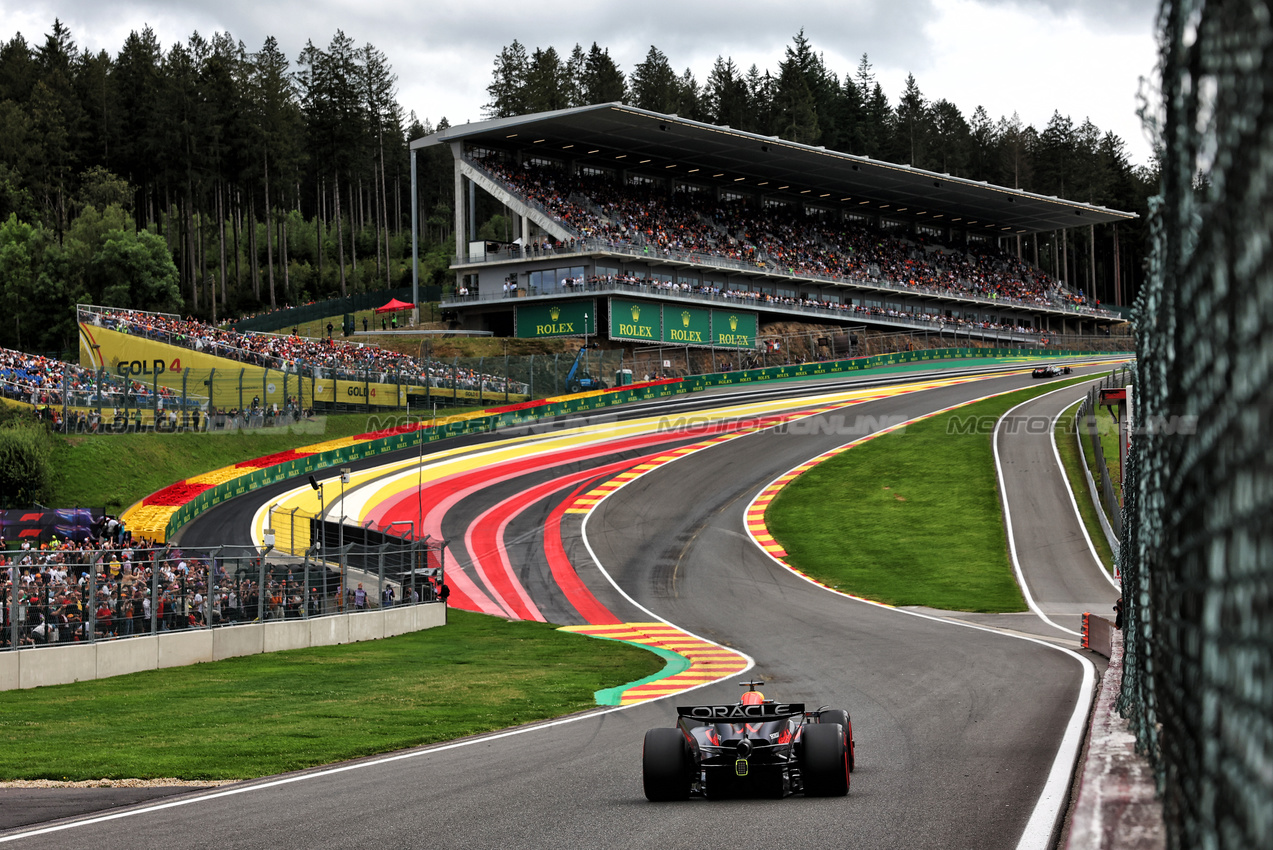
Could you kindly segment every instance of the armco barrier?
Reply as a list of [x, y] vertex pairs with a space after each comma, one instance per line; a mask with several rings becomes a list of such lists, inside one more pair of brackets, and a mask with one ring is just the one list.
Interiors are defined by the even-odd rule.
[[446, 605], [434, 603], [297, 620], [246, 624], [224, 628], [176, 631], [122, 640], [38, 647], [0, 654], [0, 690], [12, 690], [98, 679], [155, 669], [174, 667], [283, 650], [335, 645], [397, 635], [445, 625]]
[[[738, 385], [785, 379], [847, 373], [906, 363], [973, 358], [1029, 357], [1036, 359], [1042, 355], [1038, 349], [1000, 349], [952, 348], [919, 350], [843, 360], [797, 364], [688, 377], [684, 379], [644, 384], [625, 389], [586, 393], [498, 408], [493, 412], [400, 433], [262, 468], [210, 489], [173, 512], [165, 529], [168, 538], [202, 511], [262, 487], [358, 460], [452, 437], [495, 430], [562, 415], [588, 412], [636, 400], [647, 401], [695, 392], [707, 387]], [[1047, 358], [1085, 356], [1091, 352], [1066, 351], [1046, 351]]]

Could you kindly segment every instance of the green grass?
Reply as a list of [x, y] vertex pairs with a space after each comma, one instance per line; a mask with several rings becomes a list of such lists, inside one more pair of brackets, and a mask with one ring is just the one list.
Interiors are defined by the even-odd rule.
[[798, 569], [846, 592], [892, 605], [996, 613], [1026, 610], [1008, 556], [989, 427], [976, 428], [977, 433], [962, 433], [950, 423], [956, 417], [992, 423], [1013, 406], [1060, 386], [1054, 382], [970, 405], [871, 440], [810, 469], [781, 491], [765, 513], [769, 530], [788, 553], [788, 561]]
[[634, 646], [561, 632], [542, 623], [520, 622], [451, 610], [447, 626], [378, 641], [268, 654], [73, 684], [0, 693], [0, 778], [74, 780], [129, 778], [239, 779], [262, 776], [431, 743], [594, 708], [593, 691], [641, 679], [663, 668], [659, 656]]
[[[51, 503], [60, 507], [105, 507], [112, 512], [120, 511], [151, 493], [185, 478], [254, 458], [390, 426], [397, 413], [368, 414], [323, 415], [312, 422], [286, 428], [174, 434], [130, 434], [56, 437], [54, 448], [55, 488]], [[447, 408], [444, 415], [452, 415], [468, 409]]]
[[[1120, 438], [1118, 424], [1106, 408], [1098, 407], [1094, 413], [1098, 438], [1116, 496], [1121, 505], [1122, 498]], [[1099, 483], [1100, 477], [1095, 458], [1091, 450], [1091, 441], [1085, 426], [1080, 423], [1082, 439], [1082, 457], [1094, 481]]]
[[1078, 402], [1064, 412], [1057, 422], [1055, 437], [1058, 450], [1077, 503], [1082, 520], [1105, 568], [1112, 572], [1113, 554], [1101, 526], [1082, 467], [1085, 460], [1078, 447], [1073, 425]]

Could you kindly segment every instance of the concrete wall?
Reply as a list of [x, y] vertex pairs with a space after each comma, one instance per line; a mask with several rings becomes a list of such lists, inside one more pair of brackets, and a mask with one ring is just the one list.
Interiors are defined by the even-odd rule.
[[211, 630], [184, 630], [96, 643], [54, 645], [0, 653], [0, 690], [38, 687], [121, 675], [146, 670], [173, 667], [262, 653], [371, 640], [444, 625], [446, 621], [446, 605], [433, 603], [315, 618], [229, 626]]

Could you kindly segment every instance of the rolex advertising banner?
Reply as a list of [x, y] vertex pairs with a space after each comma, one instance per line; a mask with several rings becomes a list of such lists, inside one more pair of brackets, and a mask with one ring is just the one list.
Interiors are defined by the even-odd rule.
[[707, 346], [711, 345], [711, 319], [709, 310], [702, 308], [683, 307], [673, 304], [664, 304], [663, 309], [663, 342], [678, 345]]
[[663, 323], [661, 306], [657, 303], [616, 298], [610, 298], [610, 338], [655, 342], [662, 340]]
[[596, 300], [564, 300], [515, 306], [515, 335], [519, 338], [539, 338], [596, 335]]
[[713, 309], [711, 313], [712, 343], [718, 347], [754, 348], [757, 331], [757, 314], [747, 312]]

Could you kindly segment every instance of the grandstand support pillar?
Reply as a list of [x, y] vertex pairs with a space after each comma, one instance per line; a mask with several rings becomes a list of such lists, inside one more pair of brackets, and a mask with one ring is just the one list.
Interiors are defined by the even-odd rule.
[[1095, 295], [1096, 285], [1096, 273], [1095, 250], [1096, 246], [1095, 237], [1095, 229], [1094, 224], [1089, 224], [1089, 279], [1091, 284], [1090, 303], [1094, 306], [1097, 300]]
[[[467, 241], [475, 236], [477, 232], [476, 211], [476, 183], [472, 180], [467, 180], [467, 202], [466, 206], [467, 218], [467, 228], [463, 233], [465, 240], [463, 244], [466, 246], [466, 255], [467, 253]], [[461, 243], [457, 240], [457, 253]]]
[[411, 227], [412, 273], [412, 325], [419, 325], [419, 256], [418, 245], [419, 205], [417, 169], [417, 153], [413, 146], [410, 150]]
[[[454, 201], [455, 254], [457, 261], [462, 257], [461, 252], [466, 246], [466, 238], [465, 223], [468, 211], [466, 207], [468, 198], [464, 191], [464, 178], [461, 167], [454, 168], [454, 183], [453, 187]], [[462, 158], [462, 151], [457, 143], [452, 145], [452, 154], [456, 162], [460, 162]]]

